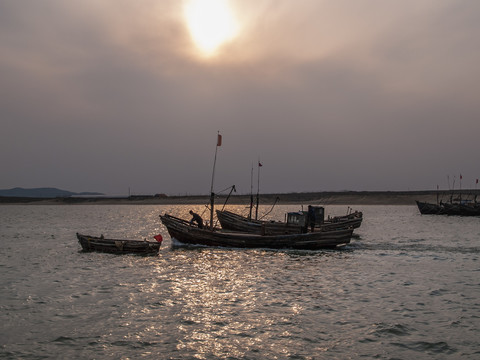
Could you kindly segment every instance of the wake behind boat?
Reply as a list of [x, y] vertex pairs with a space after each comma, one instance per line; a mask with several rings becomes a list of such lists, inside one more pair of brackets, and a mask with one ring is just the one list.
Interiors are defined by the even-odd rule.
[[102, 236], [98, 237], [84, 235], [77, 233], [76, 235], [80, 244], [82, 247], [83, 251], [89, 252], [93, 251], [120, 254], [126, 254], [130, 253], [141, 254], [158, 254], [162, 240], [161, 234], [154, 237], [158, 242], [152, 242], [145, 240], [106, 239]]
[[205, 228], [201, 229], [187, 221], [167, 214], [161, 215], [160, 216], [162, 222], [167, 229], [171, 237], [186, 245], [197, 245], [244, 248], [296, 249], [309, 250], [315, 250], [327, 248], [333, 248], [350, 243], [353, 232], [351, 228], [339, 230], [287, 234], [265, 235]]

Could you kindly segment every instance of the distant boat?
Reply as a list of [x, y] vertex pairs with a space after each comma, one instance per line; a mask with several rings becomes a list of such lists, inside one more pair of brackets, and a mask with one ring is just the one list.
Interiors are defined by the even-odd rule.
[[[460, 191], [455, 191], [455, 177], [454, 179], [448, 202], [439, 201], [439, 188], [437, 184], [436, 204], [418, 201], [416, 201], [417, 206], [421, 214], [441, 215], [464, 216], [480, 216], [480, 203], [477, 202], [477, 198], [478, 192], [475, 184], [475, 190], [465, 191], [461, 191], [461, 184], [462, 176], [460, 173]], [[478, 179], [476, 179], [476, 184], [478, 184]], [[449, 188], [450, 186], [450, 180], [449, 182]]]
[[480, 216], [480, 204], [476, 203], [443, 203], [435, 204], [424, 202], [416, 201], [417, 206], [421, 214], [438, 215], [464, 216]]
[[480, 206], [479, 204], [457, 203], [444, 203], [446, 204], [442, 204], [443, 208], [443, 212], [448, 215], [467, 216], [480, 216]]
[[130, 253], [139, 254], [158, 254], [161, 245], [162, 239], [161, 235], [154, 236], [157, 242], [152, 242], [145, 240], [133, 240], [111, 239], [104, 238], [102, 234], [101, 238], [77, 233], [76, 235], [80, 244], [82, 247], [83, 251], [89, 252], [93, 251], [120, 254], [126, 254]]
[[[226, 210], [216, 210], [217, 217], [223, 229], [235, 231], [241, 231], [249, 233], [274, 235], [275, 234], [292, 234], [306, 232], [306, 214], [303, 212], [295, 212], [287, 213], [287, 222], [275, 221], [266, 221], [251, 219]], [[324, 208], [316, 206], [315, 208], [317, 222], [316, 222], [314, 231], [323, 231], [336, 230], [350, 228], [354, 229], [360, 227], [363, 219], [363, 213], [356, 211], [347, 215], [334, 217], [324, 220]]]
[[326, 248], [335, 248], [350, 243], [353, 232], [352, 228], [338, 230], [288, 234], [264, 235], [215, 229], [204, 228], [200, 229], [188, 221], [166, 214], [160, 216], [162, 222], [166, 227], [171, 237], [176, 240], [185, 245], [198, 245], [224, 247], [245, 248], [295, 249], [312, 250], [316, 250]]
[[417, 206], [421, 214], [441, 214], [443, 210], [444, 209], [440, 206], [441, 205], [424, 202], [416, 201]]

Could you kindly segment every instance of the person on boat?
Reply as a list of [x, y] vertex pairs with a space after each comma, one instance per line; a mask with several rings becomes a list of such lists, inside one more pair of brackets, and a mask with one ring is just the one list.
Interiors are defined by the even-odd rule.
[[314, 230], [316, 219], [315, 210], [313, 206], [309, 205], [308, 208], [307, 218], [307, 222], [310, 227], [311, 232], [315, 231]]
[[189, 212], [192, 216], [192, 218], [190, 222], [190, 224], [194, 224], [192, 223], [196, 222], [199, 228], [202, 229], [203, 229], [204, 225], [203, 224], [203, 220], [200, 215], [199, 215], [191, 210]]

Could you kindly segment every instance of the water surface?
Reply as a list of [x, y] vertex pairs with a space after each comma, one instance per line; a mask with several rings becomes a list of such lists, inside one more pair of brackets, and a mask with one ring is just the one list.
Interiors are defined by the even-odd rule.
[[[205, 206], [104, 205], [1, 205], [0, 210], [0, 357], [5, 359], [80, 358], [125, 359], [130, 358], [195, 359], [229, 358], [234, 359], [351, 359], [355, 358], [403, 359], [415, 357], [422, 359], [479, 359], [480, 318], [480, 219], [421, 215], [414, 206], [357, 206], [364, 212], [365, 220], [352, 243], [342, 250], [308, 251], [277, 251], [265, 249], [171, 248], [171, 240], [157, 215], [166, 211], [187, 218], [189, 208], [206, 216]], [[115, 255], [83, 252], [75, 237], [76, 232], [122, 238], [144, 239], [162, 232], [165, 239], [158, 256]], [[298, 210], [300, 206], [279, 206], [270, 214], [271, 218], [282, 219], [286, 211]], [[327, 214], [340, 215], [347, 211], [347, 206], [327, 206]], [[246, 209], [231, 207], [239, 212]]]

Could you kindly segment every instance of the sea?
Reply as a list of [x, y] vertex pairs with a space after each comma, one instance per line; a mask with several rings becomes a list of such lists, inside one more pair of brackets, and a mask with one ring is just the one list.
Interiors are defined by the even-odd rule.
[[[306, 251], [175, 246], [158, 216], [166, 212], [186, 218], [190, 209], [207, 217], [206, 205], [0, 205], [0, 359], [460, 359], [480, 359], [480, 218], [469, 218], [420, 214], [415, 206], [355, 205], [353, 209], [363, 211], [364, 221], [350, 244], [339, 250]], [[161, 233], [164, 239], [159, 254], [154, 256], [122, 255], [82, 252], [76, 237], [76, 232], [125, 239], [145, 239], [154, 241], [153, 236]], [[301, 210], [301, 205], [282, 205], [274, 208], [266, 217], [283, 221], [285, 212]], [[348, 206], [326, 205], [326, 215], [344, 215], [350, 210]], [[230, 210], [246, 213], [245, 206], [229, 206]], [[260, 207], [260, 215], [270, 210], [270, 206]]]

